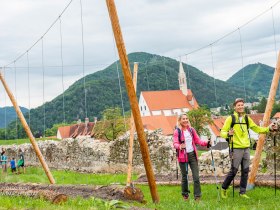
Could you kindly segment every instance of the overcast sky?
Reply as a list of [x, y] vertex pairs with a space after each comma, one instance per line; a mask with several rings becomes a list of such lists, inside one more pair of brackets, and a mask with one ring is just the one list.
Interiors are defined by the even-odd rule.
[[[246, 65], [259, 62], [267, 64], [274, 67], [276, 62], [276, 49], [279, 50], [280, 43], [280, 3], [276, 5], [277, 0], [234, 0], [230, 1], [216, 0], [207, 1], [197, 0], [133, 0], [128, 1], [115, 0], [126, 47], [128, 53], [141, 51], [171, 57], [194, 66], [216, 78], [225, 80]], [[49, 101], [63, 92], [62, 83], [61, 36], [62, 38], [62, 55], [64, 67], [64, 76], [64, 89], [83, 76], [83, 59], [81, 13], [80, 0], [73, 0], [61, 18], [61, 35], [60, 31], [60, 21], [56, 22], [47, 34], [43, 35], [71, 0], [35, 0], [12, 0], [8, 1], [0, 0], [0, 50], [0, 66], [5, 66], [6, 79], [11, 89], [16, 96], [20, 105], [28, 108], [40, 105], [45, 101]], [[82, 0], [83, 11], [82, 16], [83, 21], [85, 74], [89, 74], [106, 67], [118, 59], [105, 0]], [[5, 99], [3, 89], [0, 85], [0, 106], [10, 105], [9, 98]], [[29, 104], [28, 77], [28, 60], [29, 68], [30, 103]], [[189, 53], [203, 46], [209, 46], [194, 53]], [[44, 88], [43, 83], [42, 53], [43, 53], [44, 75]], [[262, 15], [245, 25], [249, 21], [261, 14]], [[219, 39], [231, 32], [226, 38]], [[20, 59], [16, 60], [20, 55], [24, 55]]]

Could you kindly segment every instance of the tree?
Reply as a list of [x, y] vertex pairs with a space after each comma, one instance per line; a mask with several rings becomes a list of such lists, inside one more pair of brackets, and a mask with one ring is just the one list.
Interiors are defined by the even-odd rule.
[[253, 108], [255, 109], [259, 112], [257, 113], [264, 113], [265, 111], [266, 106], [267, 102], [267, 99], [264, 97], [263, 97], [260, 102], [260, 104]]
[[271, 115], [272, 117], [278, 112], [280, 112], [280, 103], [274, 103]]
[[187, 113], [191, 124], [196, 130], [198, 134], [198, 135], [202, 135], [209, 136], [210, 134], [210, 132], [206, 125], [211, 124], [213, 123], [213, 119], [212, 121], [210, 110], [209, 112], [205, 107], [199, 107], [201, 108], [191, 110]]
[[57, 131], [59, 127], [70, 125], [72, 124], [61, 123], [59, 124], [54, 124], [52, 128], [50, 128], [46, 129], [45, 134], [47, 137], [50, 136], [55, 136], [57, 135]]
[[100, 131], [102, 134], [101, 136], [105, 137], [108, 140], [115, 140], [115, 139], [126, 131], [126, 128], [125, 123], [123, 117], [121, 113], [121, 109], [119, 107], [116, 107], [112, 108], [108, 108], [106, 109], [102, 112], [103, 122], [102, 130], [98, 131], [97, 132], [100, 137]]

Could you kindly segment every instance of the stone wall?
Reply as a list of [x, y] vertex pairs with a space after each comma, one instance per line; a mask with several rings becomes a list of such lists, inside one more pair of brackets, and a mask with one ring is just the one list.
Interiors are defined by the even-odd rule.
[[[264, 162], [265, 166], [266, 165], [269, 172], [274, 172], [274, 153], [276, 157], [276, 170], [279, 171], [280, 171], [280, 167], [279, 163], [280, 159], [280, 134], [275, 135], [271, 134], [267, 136], [264, 148], [265, 148], [266, 154], [266, 158]], [[276, 145], [274, 149], [274, 137], [275, 139], [275, 145]]]
[[[120, 172], [126, 172], [127, 168], [129, 132], [123, 136], [115, 141], [109, 142], [96, 140], [89, 138], [66, 139], [59, 141], [39, 141], [38, 145], [49, 167], [52, 168], [98, 173], [105, 172], [113, 173]], [[176, 152], [173, 146], [172, 137], [167, 137], [160, 134], [160, 131], [146, 132], [150, 156], [155, 173], [167, 174], [168, 173], [175, 173], [176, 169]], [[230, 160], [228, 156], [228, 150], [213, 150], [216, 169], [218, 176], [228, 172], [230, 165]], [[144, 173], [144, 167], [140, 147], [135, 134], [134, 143], [133, 171], [137, 173]], [[36, 166], [40, 166], [39, 161], [31, 145], [32, 144], [23, 144], [19, 147], [24, 149], [26, 165]], [[200, 158], [199, 162], [201, 174], [213, 174], [213, 168], [211, 165], [211, 157], [210, 152], [205, 152]], [[2, 146], [6, 149], [8, 158], [15, 157], [17, 160], [19, 146], [16, 145]]]

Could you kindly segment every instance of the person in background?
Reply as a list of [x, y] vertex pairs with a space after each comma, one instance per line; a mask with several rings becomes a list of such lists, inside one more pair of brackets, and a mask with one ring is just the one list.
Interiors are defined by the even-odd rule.
[[20, 168], [24, 169], [23, 170], [23, 173], [25, 173], [25, 164], [24, 157], [24, 153], [21, 148], [20, 148], [18, 152], [19, 152], [19, 158], [17, 166], [18, 164], [18, 173], [20, 173]]
[[14, 156], [10, 161], [10, 165], [12, 173], [16, 172], [16, 162]]
[[241, 198], [249, 199], [249, 197], [245, 194], [247, 185], [249, 171], [250, 159], [250, 142], [249, 129], [250, 129], [257, 133], [268, 133], [269, 131], [273, 131], [278, 128], [274, 123], [270, 124], [269, 127], [263, 127], [257, 126], [251, 118], [247, 115], [248, 123], [248, 129], [247, 127], [245, 109], [244, 104], [245, 100], [241, 98], [237, 98], [233, 104], [234, 108], [234, 113], [233, 115], [235, 119], [235, 122], [232, 126], [233, 117], [229, 116], [226, 120], [222, 128], [220, 133], [221, 137], [225, 138], [229, 138], [230, 155], [233, 156], [232, 166], [229, 172], [222, 185], [221, 192], [221, 198], [228, 198], [228, 188], [237, 173], [239, 167], [241, 164], [241, 173], [240, 190], [239, 194]]
[[6, 150], [2, 149], [1, 158], [2, 169], [2, 173], [6, 173], [7, 171], [7, 156], [5, 155], [5, 151]]
[[192, 172], [193, 179], [194, 185], [194, 197], [196, 201], [199, 201], [201, 197], [201, 189], [199, 177], [198, 156], [196, 144], [203, 146], [210, 146], [210, 141], [204, 141], [200, 139], [195, 129], [191, 127], [190, 122], [186, 114], [181, 114], [178, 119], [178, 126], [179, 130], [175, 129], [173, 137], [173, 143], [174, 147], [178, 152], [178, 160], [181, 171], [182, 179], [181, 185], [182, 195], [185, 200], [188, 200], [189, 196], [188, 177], [188, 164]]

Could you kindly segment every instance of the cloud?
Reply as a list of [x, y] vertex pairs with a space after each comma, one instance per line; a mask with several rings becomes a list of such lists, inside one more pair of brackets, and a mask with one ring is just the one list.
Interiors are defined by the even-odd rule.
[[[260, 0], [250, 1], [237, 0], [231, 1], [214, 0], [210, 1], [194, 0], [190, 1], [182, 0], [139, 0], [129, 1], [115, 0], [126, 48], [128, 53], [143, 51], [171, 57], [177, 59], [181, 56], [182, 61], [195, 66], [207, 73], [221, 79], [225, 80], [242, 67], [242, 59], [244, 65], [254, 62], [261, 62], [271, 65], [275, 65], [275, 38], [277, 50], [279, 49], [280, 29], [280, 4], [240, 29], [242, 44], [237, 28], [268, 9], [278, 1], [272, 0], [264, 1]], [[61, 65], [64, 64], [65, 89], [83, 75], [83, 48], [84, 50], [84, 74], [89, 74], [102, 69], [118, 59], [109, 17], [105, 1], [82, 0], [83, 11], [84, 47], [82, 43], [82, 33], [80, 1], [74, 0], [61, 18], [61, 35], [59, 20], [43, 38], [43, 51], [41, 40], [28, 52], [30, 70], [31, 86], [33, 98], [32, 107], [42, 104], [41, 96], [43, 91], [42, 82], [42, 67], [45, 71], [46, 100], [50, 100], [61, 93]], [[2, 16], [0, 23], [1, 30], [0, 39], [1, 50], [0, 61], [1, 66], [12, 63], [6, 72], [10, 87], [14, 87], [14, 68], [13, 61], [28, 50], [45, 32], [69, 2], [69, 0], [34, 1], [30, 0], [3, 1], [0, 10]], [[17, 95], [21, 96], [20, 105], [28, 107], [27, 54], [16, 61], [18, 83]], [[184, 55], [203, 46], [205, 46], [235, 30], [236, 31], [212, 45], [212, 57], [210, 46], [189, 55], [187, 59]], [[0, 97], [4, 92], [0, 87]], [[243, 59], [241, 55], [241, 44], [243, 52]], [[4, 105], [3, 101], [0, 101], [0, 106]]]

